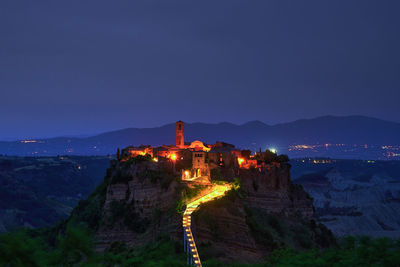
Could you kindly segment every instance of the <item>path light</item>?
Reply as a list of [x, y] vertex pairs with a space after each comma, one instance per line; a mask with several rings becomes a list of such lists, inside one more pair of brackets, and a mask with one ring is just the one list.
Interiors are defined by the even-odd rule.
[[224, 195], [231, 187], [230, 183], [225, 185], [214, 185], [213, 191], [195, 200], [188, 204], [186, 209], [184, 213], [183, 225], [185, 230], [185, 234], [186, 238], [189, 242], [189, 246], [188, 247], [191, 252], [190, 254], [194, 262], [196, 267], [202, 266], [201, 263], [196, 246], [190, 227], [191, 216], [189, 215], [197, 209], [200, 203], [204, 203], [218, 198]]

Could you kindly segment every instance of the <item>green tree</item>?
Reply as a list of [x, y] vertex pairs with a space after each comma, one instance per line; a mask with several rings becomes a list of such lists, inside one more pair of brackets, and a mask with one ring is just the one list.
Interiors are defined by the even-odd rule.
[[43, 248], [44, 243], [40, 239], [36, 238], [32, 238], [27, 235], [26, 231], [22, 230], [18, 230], [18, 231], [7, 233], [1, 236], [0, 237], [0, 266], [33, 266], [31, 267], [39, 266], [43, 266], [43, 259], [48, 258]]

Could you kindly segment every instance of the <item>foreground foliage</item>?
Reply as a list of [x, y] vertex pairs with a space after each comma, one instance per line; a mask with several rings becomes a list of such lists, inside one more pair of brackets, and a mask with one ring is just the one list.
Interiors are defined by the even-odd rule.
[[0, 236], [0, 266], [41, 266], [137, 266], [186, 266], [186, 258], [180, 243], [176, 243], [165, 237], [161, 237], [155, 242], [147, 246], [134, 250], [128, 249], [122, 244], [114, 243], [109, 250], [99, 254], [94, 251], [93, 240], [93, 236], [89, 230], [83, 225], [69, 225], [64, 235], [58, 237], [55, 246], [50, 246], [47, 241], [47, 235], [42, 233], [38, 236], [36, 231], [22, 230], [5, 234]]
[[[170, 240], [166, 237], [162, 237], [150, 245], [134, 250], [126, 248], [124, 244], [114, 243], [108, 251], [100, 254], [95, 252], [93, 248], [93, 235], [83, 224], [75, 225], [69, 224], [66, 229], [65, 233], [58, 236], [54, 245], [49, 242], [48, 232], [41, 230], [22, 230], [0, 235], [0, 266], [186, 266], [186, 257], [182, 250], [182, 244]], [[396, 241], [386, 238], [371, 239], [367, 237], [346, 237], [341, 243], [339, 247], [321, 251], [312, 249], [299, 252], [291, 249], [282, 249], [274, 251], [267, 262], [256, 264], [230, 264], [237, 267], [264, 266], [309, 266], [313, 267], [338, 266], [386, 266], [390, 267], [400, 266], [400, 241]], [[214, 259], [203, 262], [205, 267], [222, 266], [228, 266]]]
[[[292, 249], [285, 249], [275, 250], [270, 256], [267, 262], [256, 264], [231, 264], [232, 267], [293, 267], [297, 266], [304, 267], [337, 267], [341, 266], [345, 267], [362, 267], [366, 266], [383, 267], [395, 267], [400, 266], [400, 240], [394, 240], [387, 238], [382, 238], [372, 239], [368, 237], [352, 237], [350, 236], [343, 239], [339, 247], [320, 251], [316, 249], [312, 249], [303, 251], [296, 251]], [[211, 260], [207, 262], [204, 262], [203, 266], [208, 267], [221, 266], [222, 263], [215, 260]]]

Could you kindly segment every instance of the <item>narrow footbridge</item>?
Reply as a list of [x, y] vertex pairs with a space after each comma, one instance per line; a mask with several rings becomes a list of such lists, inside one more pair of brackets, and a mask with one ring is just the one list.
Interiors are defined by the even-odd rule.
[[198, 208], [200, 204], [206, 202], [211, 201], [224, 195], [227, 191], [231, 189], [231, 184], [227, 184], [223, 185], [213, 185], [211, 192], [187, 204], [187, 206], [183, 216], [184, 243], [184, 250], [187, 255], [187, 265], [193, 265], [197, 267], [201, 267], [202, 266], [197, 249], [193, 235], [191, 229], [191, 214]]

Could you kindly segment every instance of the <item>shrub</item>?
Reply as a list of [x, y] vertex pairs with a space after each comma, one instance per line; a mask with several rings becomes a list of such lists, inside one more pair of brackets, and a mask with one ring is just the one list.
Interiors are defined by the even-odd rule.
[[199, 185], [195, 185], [193, 188], [189, 187], [184, 187], [181, 191], [181, 198], [176, 202], [176, 206], [175, 209], [178, 214], [183, 214], [184, 210], [185, 207], [188, 201], [196, 197], [202, 190], [206, 188], [206, 186]]
[[76, 208], [72, 211], [71, 216], [69, 220], [73, 220], [81, 222], [85, 222], [89, 228], [96, 230], [99, 226], [101, 222], [102, 216], [103, 207], [105, 202], [107, 188], [110, 180], [106, 177], [104, 181], [92, 192], [86, 200], [80, 200]]
[[27, 235], [26, 231], [22, 230], [18, 230], [18, 231], [7, 233], [0, 236], [0, 266], [40, 266], [41, 261], [40, 258], [46, 256], [47, 256], [44, 251], [44, 245], [40, 239], [34, 239]]

